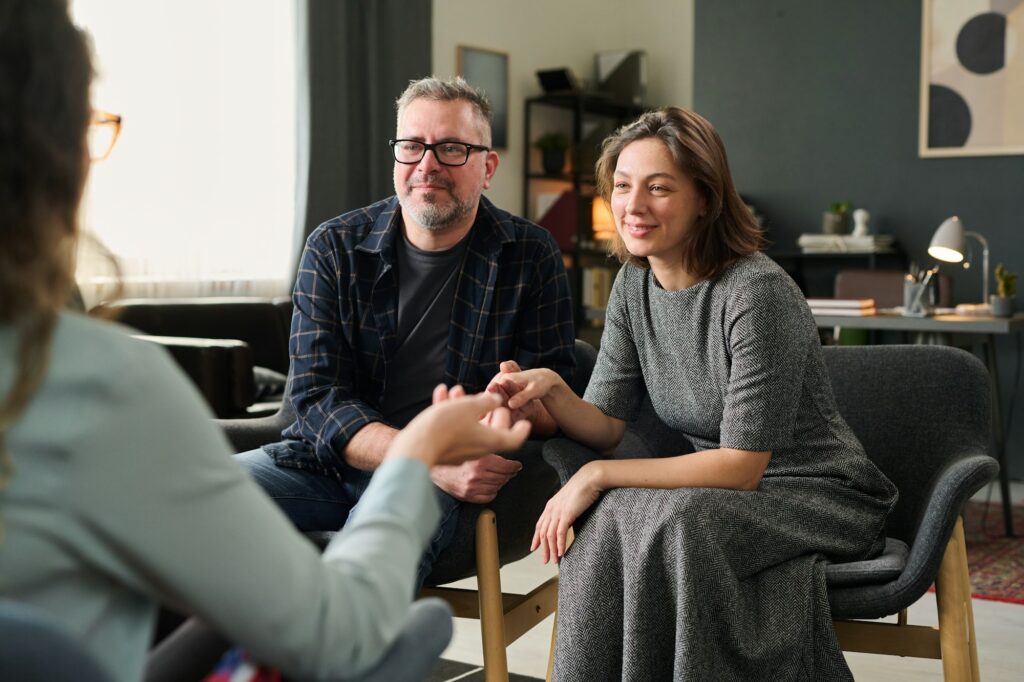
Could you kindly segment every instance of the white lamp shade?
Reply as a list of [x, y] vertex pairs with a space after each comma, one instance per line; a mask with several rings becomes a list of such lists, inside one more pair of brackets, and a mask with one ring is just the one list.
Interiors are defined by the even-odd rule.
[[957, 263], [963, 261], [965, 249], [965, 230], [962, 222], [956, 215], [945, 220], [935, 231], [928, 248], [928, 254], [935, 259], [947, 262]]

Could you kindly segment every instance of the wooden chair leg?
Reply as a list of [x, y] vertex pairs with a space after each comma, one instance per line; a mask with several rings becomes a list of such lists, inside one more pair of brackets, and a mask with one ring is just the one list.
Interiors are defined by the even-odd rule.
[[508, 682], [508, 671], [503, 602], [500, 581], [500, 568], [496, 522], [496, 517], [492, 510], [487, 509], [481, 512], [476, 525], [476, 547], [477, 573], [481, 628], [484, 663], [484, 682]]
[[[973, 682], [981, 682], [973, 612], [972, 589], [970, 579], [966, 551], [965, 537], [963, 542], [959, 544], [962, 562], [965, 570], [961, 571], [964, 583], [965, 605], [967, 620], [967, 629], [972, 678]], [[961, 535], [963, 535], [963, 516], [959, 521]]]
[[549, 655], [546, 677], [546, 682], [551, 682], [553, 678], [553, 672], [557, 626], [557, 622], [558, 614], [556, 609], [554, 614]]
[[951, 538], [944, 553], [936, 581], [936, 589], [940, 643], [945, 682], [970, 682], [978, 679], [976, 645], [974, 640], [973, 621], [964, 535], [962, 520], [958, 519]]

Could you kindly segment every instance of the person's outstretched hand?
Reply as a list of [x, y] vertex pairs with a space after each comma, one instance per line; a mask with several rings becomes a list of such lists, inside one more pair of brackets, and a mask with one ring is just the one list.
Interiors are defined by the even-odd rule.
[[[440, 463], [431, 470], [431, 477], [435, 484], [457, 500], [484, 505], [494, 499], [502, 487], [523, 468], [521, 462], [489, 452], [480, 457], [456, 464]], [[495, 429], [499, 432], [507, 431], [514, 420], [510, 411], [501, 405], [500, 399], [492, 403], [493, 408], [480, 418], [480, 424], [485, 429]], [[456, 386], [449, 390], [443, 385], [439, 385], [432, 396], [434, 405], [448, 401], [465, 400], [465, 393], [461, 386]], [[517, 449], [523, 442], [519, 442], [513, 449]], [[533, 427], [518, 426], [528, 430]]]
[[437, 464], [455, 464], [493, 452], [516, 450], [524, 443], [532, 426], [526, 421], [512, 422], [511, 413], [501, 406], [501, 397], [487, 392], [468, 397], [459, 386], [449, 391], [441, 385], [434, 392], [434, 404], [419, 414], [391, 440], [386, 457], [402, 456], [420, 459], [430, 466]]

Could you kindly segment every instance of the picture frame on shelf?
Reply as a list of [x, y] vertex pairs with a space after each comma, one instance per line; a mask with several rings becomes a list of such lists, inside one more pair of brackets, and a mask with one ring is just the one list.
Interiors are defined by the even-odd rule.
[[458, 45], [456, 57], [456, 72], [470, 84], [483, 90], [487, 96], [492, 108], [492, 140], [491, 147], [495, 149], [506, 149], [508, 145], [508, 121], [509, 101], [508, 86], [509, 82], [508, 67], [509, 58], [507, 53], [482, 48]]
[[1016, 155], [1024, 154], [1024, 90], [1020, 88], [1018, 75], [1024, 70], [1024, 50], [1011, 48], [1016, 36], [1024, 34], [1024, 13], [995, 9], [979, 13], [974, 4], [951, 0], [923, 0], [922, 6], [921, 70], [919, 100], [919, 157], [936, 157]]

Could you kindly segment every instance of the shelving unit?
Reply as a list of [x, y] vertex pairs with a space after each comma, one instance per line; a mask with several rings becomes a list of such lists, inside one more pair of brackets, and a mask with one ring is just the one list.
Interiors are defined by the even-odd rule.
[[765, 253], [778, 263], [794, 280], [807, 297], [828, 298], [834, 296], [834, 285], [836, 274], [842, 269], [863, 269], [874, 270], [880, 268], [906, 270], [908, 263], [907, 256], [898, 243], [891, 248], [873, 252], [859, 252], [805, 253], [798, 250], [770, 250]]
[[[592, 219], [592, 205], [596, 189], [594, 166], [599, 155], [601, 142], [618, 127], [638, 117], [647, 107], [629, 103], [617, 102], [604, 95], [593, 93], [560, 93], [543, 95], [527, 99], [525, 105], [523, 215], [551, 230], [558, 241], [565, 258], [572, 288], [577, 334], [589, 341], [599, 340], [608, 292], [618, 264], [594, 238]], [[541, 168], [540, 153], [531, 146], [539, 135], [548, 132], [562, 132], [570, 138], [568, 170], [557, 174], [545, 174]]]

